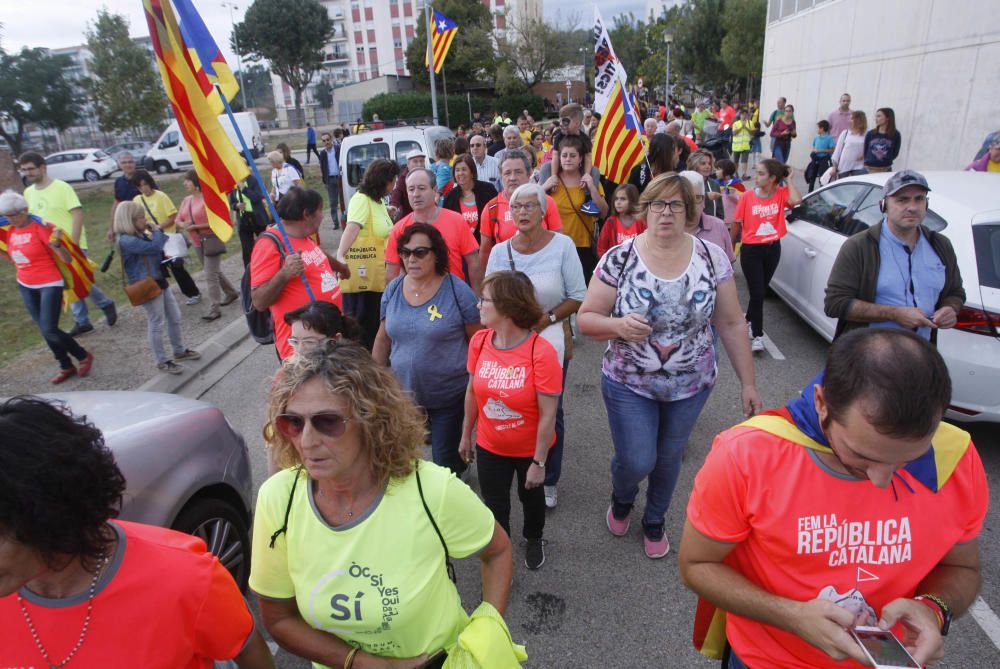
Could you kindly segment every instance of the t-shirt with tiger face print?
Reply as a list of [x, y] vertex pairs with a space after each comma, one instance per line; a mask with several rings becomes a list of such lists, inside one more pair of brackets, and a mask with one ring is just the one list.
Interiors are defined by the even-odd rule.
[[717, 373], [716, 358], [710, 322], [715, 309], [717, 285], [732, 279], [733, 271], [724, 251], [715, 244], [688, 236], [693, 240], [691, 259], [684, 273], [673, 279], [665, 279], [655, 276], [646, 265], [634, 239], [614, 247], [604, 255], [595, 271], [595, 277], [617, 290], [612, 316], [621, 317], [634, 313], [644, 317], [654, 331], [647, 339], [636, 342], [610, 339], [603, 361], [603, 372], [609, 379], [628, 386], [636, 394], [659, 401], [673, 401], [687, 398], [713, 386]]

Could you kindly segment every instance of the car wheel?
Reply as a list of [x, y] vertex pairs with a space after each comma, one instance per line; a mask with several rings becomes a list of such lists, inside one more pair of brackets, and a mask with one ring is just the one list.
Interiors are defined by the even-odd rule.
[[240, 512], [228, 502], [213, 498], [204, 498], [193, 501], [183, 508], [172, 529], [193, 535], [205, 541], [209, 551], [214, 554], [232, 575], [240, 589], [245, 592], [247, 587], [250, 565], [250, 541], [247, 525]]
[[83, 174], [84, 179], [89, 182], [96, 182], [100, 180], [100, 176], [99, 173], [91, 169], [87, 169]]
[[167, 174], [170, 170], [170, 164], [165, 161], [159, 161], [155, 163], [155, 169], [158, 174]]

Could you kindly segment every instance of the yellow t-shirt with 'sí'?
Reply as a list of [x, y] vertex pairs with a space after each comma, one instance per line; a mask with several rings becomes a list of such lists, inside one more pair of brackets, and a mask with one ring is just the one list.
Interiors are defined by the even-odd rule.
[[[72, 210], [83, 207], [74, 189], [67, 182], [60, 180], [53, 180], [50, 184], [41, 190], [35, 185], [30, 186], [25, 190], [23, 195], [29, 206], [29, 213], [37, 216], [48, 222], [56, 225], [71, 237], [73, 230], [73, 219]], [[80, 248], [84, 250], [88, 249], [85, 227], [81, 232], [79, 243]]]
[[[390, 483], [382, 496], [352, 521], [336, 527], [328, 526], [315, 507], [311, 483], [304, 472], [289, 468], [271, 477], [260, 488], [255, 515], [250, 587], [261, 597], [278, 600], [295, 600], [302, 618], [312, 627], [326, 631], [370, 654], [394, 658], [411, 657], [436, 651], [454, 642], [468, 621], [458, 593], [446, 572], [444, 550], [421, 502], [415, 475]], [[492, 539], [495, 523], [493, 515], [473, 491], [448, 470], [428, 462], [418, 462], [424, 498], [453, 558], [467, 557], [483, 549]], [[273, 533], [282, 527], [295, 476], [300, 477], [292, 496], [286, 531], [277, 538], [273, 549], [268, 546]]]
[[154, 190], [150, 196], [138, 195], [132, 200], [137, 204], [143, 207], [148, 222], [158, 225], [164, 233], [172, 233], [176, 232], [176, 223], [167, 224], [171, 216], [177, 215], [177, 210], [170, 197], [160, 190]]

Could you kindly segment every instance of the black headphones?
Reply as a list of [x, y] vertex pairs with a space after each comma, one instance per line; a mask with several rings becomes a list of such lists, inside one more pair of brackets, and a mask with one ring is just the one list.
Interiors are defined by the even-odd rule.
[[879, 208], [882, 213], [886, 213], [886, 209], [885, 198], [881, 198], [879, 202]]

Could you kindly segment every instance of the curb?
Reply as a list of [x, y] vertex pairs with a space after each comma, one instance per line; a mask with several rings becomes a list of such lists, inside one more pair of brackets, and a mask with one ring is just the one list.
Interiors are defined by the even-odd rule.
[[199, 360], [185, 361], [185, 372], [179, 375], [159, 373], [136, 389], [140, 391], [170, 393], [176, 394], [196, 399], [203, 395], [230, 371], [260, 347], [250, 336], [245, 319], [242, 314], [196, 349], [203, 355]]

